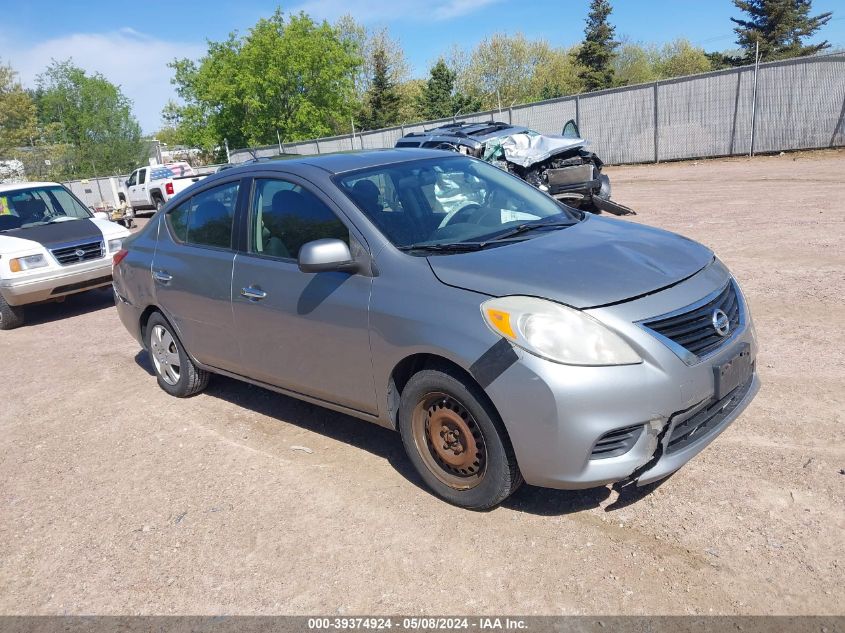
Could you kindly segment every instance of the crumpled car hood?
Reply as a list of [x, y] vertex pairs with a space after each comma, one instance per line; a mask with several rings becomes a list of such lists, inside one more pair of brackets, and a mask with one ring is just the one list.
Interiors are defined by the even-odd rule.
[[543, 161], [553, 156], [586, 145], [586, 140], [579, 138], [573, 138], [560, 136], [525, 133], [520, 133], [504, 137], [499, 141], [507, 161], [526, 167]]
[[547, 298], [577, 308], [596, 307], [651, 293], [675, 284], [695, 274], [713, 261], [714, 255], [709, 249], [687, 238], [662, 230], [633, 223], [587, 215], [586, 219], [571, 227], [552, 231], [520, 242], [473, 252], [433, 256], [427, 258], [435, 275], [445, 284], [494, 296], [525, 295]]

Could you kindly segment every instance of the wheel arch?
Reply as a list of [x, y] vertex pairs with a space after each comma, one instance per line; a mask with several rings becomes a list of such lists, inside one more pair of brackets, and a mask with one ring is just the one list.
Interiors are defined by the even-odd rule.
[[387, 394], [387, 414], [394, 429], [398, 429], [398, 413], [401, 396], [406, 385], [413, 375], [423, 370], [432, 369], [445, 371], [456, 375], [466, 382], [475, 386], [501, 421], [501, 417], [497, 409], [477, 379], [473, 376], [471, 372], [453, 360], [435, 353], [414, 353], [403, 358], [395, 365], [389, 376]]

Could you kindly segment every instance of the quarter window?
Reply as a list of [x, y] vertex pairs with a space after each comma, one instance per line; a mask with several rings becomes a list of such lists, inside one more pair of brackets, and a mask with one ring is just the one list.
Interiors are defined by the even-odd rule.
[[255, 184], [255, 192], [253, 203], [250, 250], [255, 253], [282, 258], [297, 258], [301, 246], [310, 241], [326, 238], [340, 239], [349, 244], [349, 231], [327, 205], [309, 191], [291, 182], [274, 179], [256, 179]]

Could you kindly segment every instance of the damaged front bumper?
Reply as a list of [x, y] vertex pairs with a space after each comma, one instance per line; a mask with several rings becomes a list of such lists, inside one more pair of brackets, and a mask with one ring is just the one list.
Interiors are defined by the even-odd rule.
[[[663, 292], [618, 306], [587, 311], [622, 334], [643, 359], [640, 364], [623, 366], [579, 367], [555, 364], [517, 349], [519, 359], [485, 389], [503, 419], [523, 476], [529, 484], [551, 488], [580, 489], [633, 480], [640, 486], [667, 477], [703, 450], [746, 409], [759, 389], [759, 380], [753, 366], [757, 346], [750, 320], [713, 355], [690, 365], [647, 331], [634, 325], [638, 320], [694, 302], [726, 282], [715, 266], [687, 281]], [[714, 369], [728, 362], [744, 349], [750, 350], [752, 372], [744, 382], [717, 402]]]

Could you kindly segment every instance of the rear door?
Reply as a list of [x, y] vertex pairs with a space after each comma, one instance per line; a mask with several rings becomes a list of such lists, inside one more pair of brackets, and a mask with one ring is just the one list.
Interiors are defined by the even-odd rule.
[[200, 191], [171, 210], [165, 216], [152, 266], [157, 301], [179, 332], [181, 339], [191, 355], [203, 364], [232, 371], [238, 371], [240, 358], [232, 318], [231, 295], [232, 268], [235, 254], [232, 246], [234, 219], [242, 191], [241, 180], [234, 179]]
[[148, 177], [148, 168], [145, 167], [138, 170], [135, 173], [136, 180], [134, 185], [130, 189], [130, 202], [132, 206], [141, 208], [150, 204], [147, 194], [147, 189], [148, 185], [147, 181]]
[[289, 176], [254, 179], [245, 249], [236, 256], [233, 274], [232, 305], [245, 375], [260, 381], [368, 413], [377, 412], [369, 342], [368, 307], [373, 277], [339, 272], [304, 273], [299, 270], [297, 260], [299, 249], [306, 242], [323, 238], [333, 238], [345, 240], [356, 257], [365, 252], [365, 242], [329, 198], [304, 180]]

